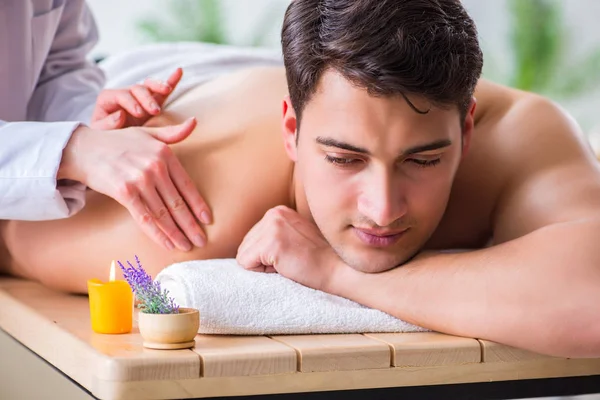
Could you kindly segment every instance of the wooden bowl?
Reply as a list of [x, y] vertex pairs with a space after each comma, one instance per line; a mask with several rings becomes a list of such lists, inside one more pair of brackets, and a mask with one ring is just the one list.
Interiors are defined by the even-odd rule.
[[198, 309], [188, 308], [180, 308], [178, 314], [152, 314], [141, 312], [138, 315], [138, 324], [141, 336], [144, 339], [143, 346], [148, 348], [157, 349], [182, 349], [194, 347], [195, 343], [194, 339], [198, 331], [200, 321]]

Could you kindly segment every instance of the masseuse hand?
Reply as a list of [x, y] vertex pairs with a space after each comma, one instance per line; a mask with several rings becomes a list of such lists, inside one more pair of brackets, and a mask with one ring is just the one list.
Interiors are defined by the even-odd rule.
[[197, 121], [192, 118], [179, 125], [156, 128], [128, 128], [119, 130], [99, 131], [83, 126], [79, 127], [73, 134], [64, 151], [58, 175], [58, 179], [72, 179], [83, 183], [92, 189], [113, 198], [126, 207], [143, 231], [156, 242], [170, 250], [175, 246], [181, 250], [186, 251], [191, 249], [190, 241], [198, 247], [205, 245], [206, 237], [198, 222], [209, 223], [211, 218], [208, 207], [179, 161], [167, 145], [184, 140], [193, 130]]
[[283, 206], [278, 206], [268, 211], [265, 215], [248, 233], [239, 247], [236, 259], [241, 266], [249, 270], [264, 272], [276, 272], [303, 285], [316, 289], [325, 290], [336, 268], [341, 265], [341, 261], [329, 244], [324, 238], [316, 225], [302, 217], [295, 211]]
[[116, 129], [135, 126], [141, 126], [151, 117], [159, 114], [163, 104], [178, 84], [181, 78], [183, 73], [181, 68], [177, 68], [171, 76], [164, 82], [148, 78], [142, 84], [134, 85], [129, 88], [123, 89], [106, 89], [99, 94], [92, 117], [90, 127], [97, 129]]

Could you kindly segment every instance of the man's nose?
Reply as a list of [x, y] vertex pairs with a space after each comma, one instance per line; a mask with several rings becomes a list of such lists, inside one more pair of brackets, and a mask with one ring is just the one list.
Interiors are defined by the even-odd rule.
[[358, 211], [363, 215], [368, 218], [379, 226], [383, 227], [388, 226], [405, 215], [407, 211], [406, 193], [402, 188], [402, 184], [398, 182], [391, 176], [382, 176], [375, 178], [371, 177], [371, 182], [365, 188], [358, 199]]

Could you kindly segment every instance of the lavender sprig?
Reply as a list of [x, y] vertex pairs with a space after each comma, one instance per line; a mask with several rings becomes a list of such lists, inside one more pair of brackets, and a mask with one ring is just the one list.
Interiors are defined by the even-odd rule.
[[173, 298], [168, 297], [168, 290], [162, 290], [159, 282], [153, 282], [152, 278], [143, 268], [137, 255], [135, 256], [137, 267], [127, 261], [129, 267], [125, 267], [119, 260], [118, 264], [123, 272], [124, 277], [127, 281], [136, 297], [139, 301], [138, 307], [143, 312], [153, 314], [174, 314], [179, 312], [179, 306], [176, 305]]

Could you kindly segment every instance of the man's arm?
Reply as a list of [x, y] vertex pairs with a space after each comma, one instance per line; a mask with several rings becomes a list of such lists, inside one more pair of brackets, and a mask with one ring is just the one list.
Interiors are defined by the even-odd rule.
[[37, 121], [78, 121], [89, 123], [98, 94], [104, 84], [104, 75], [100, 68], [86, 58], [88, 53], [98, 40], [98, 34], [95, 22], [89, 9], [84, 0], [72, 0], [65, 3], [59, 24], [48, 55], [42, 68], [38, 82], [28, 105], [27, 119]]
[[512, 108], [496, 127], [498, 143], [493, 144], [503, 159], [497, 160], [513, 169], [495, 208], [493, 227], [495, 245], [489, 248], [460, 253], [423, 253], [402, 266], [380, 274], [368, 274], [356, 271], [343, 263], [315, 226], [292, 210], [281, 207], [274, 208], [248, 233], [238, 250], [237, 260], [244, 268], [268, 272], [277, 272], [304, 285], [339, 295], [421, 326], [445, 333], [490, 340], [546, 354], [570, 357], [600, 357], [600, 188], [600, 175], [596, 161], [576, 133], [574, 124], [550, 102], [531, 96]]
[[275, 272], [309, 287], [341, 296], [423, 327], [444, 333], [490, 340], [546, 354], [567, 357], [600, 357], [600, 252], [597, 239], [600, 235], [600, 217], [549, 225], [524, 236], [493, 247], [461, 253], [424, 253], [400, 267], [377, 274], [361, 273], [343, 263], [313, 223], [303, 218], [296, 211], [282, 207], [276, 207], [265, 214], [264, 218], [247, 234], [239, 248], [236, 260], [246, 269], [267, 272]]
[[600, 235], [600, 218], [553, 225], [506, 243], [485, 249], [462, 253], [424, 254], [396, 269], [381, 274], [367, 274], [356, 271], [344, 265], [338, 267], [323, 290], [342, 296], [423, 327], [454, 335], [486, 339], [546, 354], [568, 357], [600, 357], [600, 253], [597, 239]]
[[514, 106], [496, 128], [503, 133], [497, 147], [506, 157], [511, 169], [511, 177], [496, 205], [493, 226], [495, 247], [464, 253], [424, 254], [395, 270], [375, 275], [363, 274], [342, 265], [328, 282], [331, 286], [324, 289], [428, 328], [457, 335], [487, 339], [539, 352], [561, 356], [600, 356], [600, 175], [597, 163], [578, 134], [576, 125], [554, 105], [545, 100], [531, 96]]

